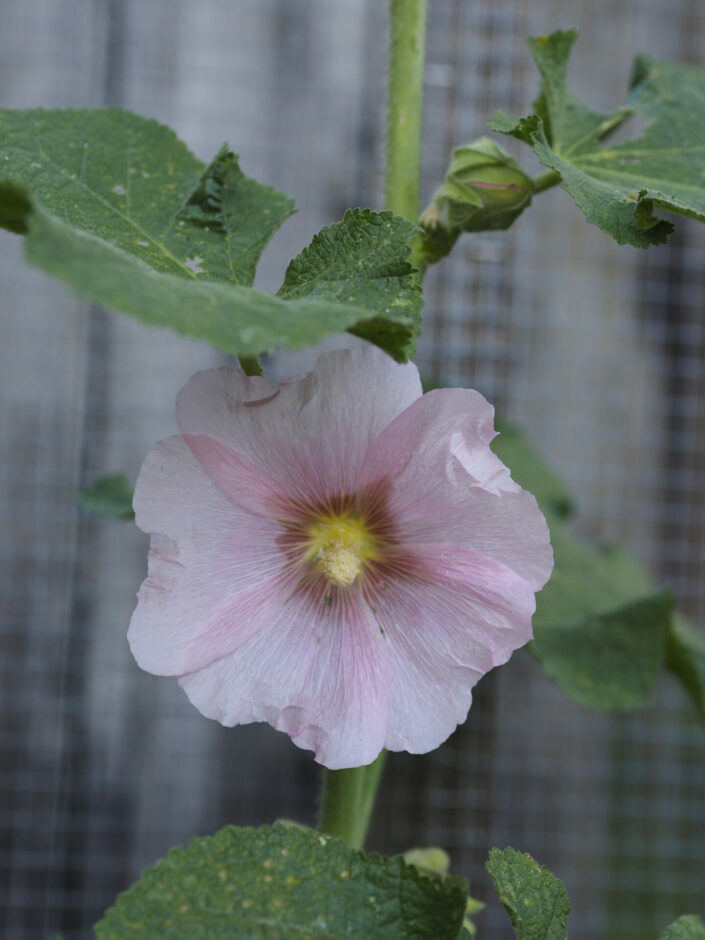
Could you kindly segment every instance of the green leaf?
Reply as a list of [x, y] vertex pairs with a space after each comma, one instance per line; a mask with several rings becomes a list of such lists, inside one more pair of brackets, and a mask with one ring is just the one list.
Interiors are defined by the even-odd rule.
[[551, 579], [537, 597], [537, 609], [533, 619], [534, 639], [529, 647], [546, 672], [572, 697], [588, 707], [603, 710], [613, 710], [639, 707], [647, 703], [664, 661], [664, 646], [671, 622], [672, 600], [669, 591], [656, 591], [645, 574], [627, 554], [616, 547], [593, 549], [572, 535], [561, 520], [572, 514], [573, 503], [565, 486], [549, 469], [516, 428], [498, 422], [499, 435], [492, 443], [493, 450], [509, 467], [515, 480], [535, 495], [550, 525], [555, 567]]
[[667, 927], [660, 936], [659, 940], [705, 940], [705, 925], [701, 919], [695, 915], [683, 915]]
[[603, 710], [635, 708], [646, 704], [663, 665], [672, 672], [692, 699], [701, 722], [705, 725], [705, 636], [674, 611], [670, 591], [657, 591], [648, 576], [626, 552], [615, 546], [595, 550], [571, 535], [562, 521], [573, 513], [573, 504], [565, 487], [515, 427], [497, 420], [498, 436], [492, 443], [493, 450], [511, 468], [513, 479], [535, 495], [550, 525], [556, 565], [550, 581], [537, 597], [537, 610], [533, 620], [535, 640], [528, 646], [547, 673], [571, 696], [587, 707]]
[[379, 288], [379, 258], [374, 245], [356, 255], [348, 271], [359, 305], [329, 294], [302, 290], [296, 298], [275, 298], [251, 288], [257, 260], [272, 234], [294, 209], [291, 199], [243, 175], [235, 155], [224, 147], [207, 168], [164, 126], [119, 109], [50, 111], [0, 111], [0, 225], [27, 235], [27, 259], [87, 299], [131, 315], [152, 326], [166, 326], [238, 355], [252, 356], [281, 344], [295, 348], [316, 343], [330, 333], [351, 329], [375, 342], [398, 359], [405, 358], [418, 329], [418, 313], [422, 303], [415, 275], [405, 261], [410, 249], [409, 222], [369, 213], [369, 225], [385, 230], [384, 258], [390, 274], [384, 290]]
[[495, 884], [499, 898], [509, 916], [519, 940], [564, 940], [567, 936], [567, 919], [570, 912], [570, 905], [565, 887], [562, 882], [544, 867], [539, 866], [532, 857], [510, 848], [503, 850], [491, 849], [486, 867]]
[[669, 629], [673, 600], [670, 591], [653, 591], [648, 580], [626, 553], [616, 547], [594, 550], [582, 544], [556, 521], [550, 530], [555, 557], [555, 568], [552, 577], [537, 598], [537, 609], [534, 619], [534, 639], [530, 648], [546, 672], [572, 697], [587, 707], [605, 711], [635, 708], [647, 704], [664, 661], [665, 640]]
[[385, 858], [349, 850], [342, 841], [310, 831], [275, 824], [257, 829], [227, 827], [211, 837], [194, 839], [188, 846], [172, 849], [166, 858], [144, 873], [141, 880], [121, 896], [94, 929], [98, 940], [179, 940], [206, 937], [210, 940], [294, 938], [364, 937], [376, 940], [405, 938], [435, 940], [454, 940], [461, 935], [467, 892], [463, 878], [426, 878], [398, 857]]
[[0, 228], [4, 228], [16, 234], [26, 234], [27, 230], [26, 220], [32, 209], [31, 203], [24, 189], [20, 187], [4, 181], [0, 178]]
[[91, 485], [78, 491], [77, 497], [80, 504], [90, 512], [109, 519], [120, 520], [134, 519], [134, 512], [132, 508], [133, 488], [123, 473], [117, 473], [100, 478]]
[[239, 167], [237, 157], [224, 146], [209, 166], [204, 170], [197, 187], [176, 217], [176, 230], [181, 234], [188, 233], [188, 248], [192, 249], [194, 232], [201, 236], [203, 249], [207, 254], [196, 267], [202, 267], [200, 277], [251, 286], [254, 280], [257, 264], [265, 247], [278, 228], [295, 210], [294, 200], [246, 176]]
[[[314, 299], [330, 301], [378, 312], [384, 315], [351, 328], [350, 332], [375, 342], [383, 335], [387, 344], [396, 346], [405, 342], [403, 332], [411, 328], [415, 336], [420, 324], [421, 290], [413, 269], [399, 249], [400, 245], [408, 246], [420, 228], [415, 223], [386, 211], [379, 213], [366, 209], [351, 209], [346, 212], [342, 221], [322, 229], [314, 238], [311, 244], [290, 263], [278, 296], [288, 299]], [[409, 343], [406, 354], [413, 354], [413, 343]]]
[[691, 698], [695, 706], [700, 721], [705, 727], [705, 636], [683, 617], [677, 614], [672, 619], [666, 645], [666, 668], [674, 674]]
[[[244, 176], [235, 155], [224, 146], [209, 166], [205, 167], [167, 127], [120, 109], [34, 110], [0, 110], [0, 179], [6, 178], [24, 186], [44, 209], [74, 228], [101, 239], [146, 263], [152, 269], [195, 282], [216, 281], [249, 285], [260, 253], [273, 233], [294, 210], [293, 200]], [[263, 230], [258, 226], [263, 218], [269, 220]]]
[[[489, 121], [493, 130], [514, 136], [532, 146], [542, 164], [561, 175], [561, 186], [571, 195], [590, 222], [599, 226], [619, 243], [643, 247], [663, 243], [673, 229], [672, 223], [656, 217], [653, 209], [659, 207], [705, 221], [705, 127], [698, 117], [705, 107], [705, 71], [640, 55], [635, 59], [627, 102], [610, 114], [591, 110], [565, 87], [566, 68], [576, 33], [568, 30], [530, 40], [529, 45], [542, 79], [534, 114], [520, 120], [500, 111]], [[650, 122], [641, 137], [606, 148], [601, 142], [633, 114]]]
[[495, 423], [498, 435], [493, 441], [491, 446], [496, 455], [511, 469], [513, 478], [517, 483], [535, 496], [543, 512], [548, 515], [563, 518], [572, 515], [574, 510], [574, 502], [565, 484], [548, 468], [543, 460], [529, 444], [519, 430], [510, 424], [498, 419]]

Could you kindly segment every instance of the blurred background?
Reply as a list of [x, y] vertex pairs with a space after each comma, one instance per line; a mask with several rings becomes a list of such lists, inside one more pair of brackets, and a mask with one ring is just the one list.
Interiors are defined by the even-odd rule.
[[[124, 635], [145, 569], [147, 540], [132, 524], [99, 521], [76, 506], [75, 491], [105, 473], [123, 469], [133, 481], [146, 451], [174, 430], [173, 397], [192, 371], [223, 360], [205, 346], [96, 309], [23, 264], [21, 239], [0, 232], [0, 455], [0, 669], [2, 676], [0, 784], [0, 863], [5, 940], [80, 940], [114, 897], [171, 846], [226, 824], [260, 824], [282, 815], [313, 823], [319, 773], [310, 756], [265, 725], [227, 730], [199, 716], [173, 681], [141, 673], [129, 655]], [[416, 360], [425, 376], [444, 385], [474, 385], [496, 404], [499, 413], [517, 423], [577, 494], [580, 530], [593, 540], [626, 542], [655, 577], [674, 586], [681, 608], [702, 626], [705, 618], [705, 274], [705, 229], [680, 218], [668, 245], [644, 251], [621, 247], [586, 222], [567, 195], [556, 189], [540, 196], [509, 233], [468, 236], [427, 278], [424, 332]], [[199, 157], [207, 161], [225, 139], [240, 154], [244, 171], [296, 197], [299, 208], [266, 252], [257, 285], [276, 290], [288, 260], [349, 206], [381, 207], [387, 4], [374, 0], [0, 0], [0, 106], [121, 106], [170, 124]], [[564, 696], [524, 652], [481, 682], [468, 722], [431, 756], [390, 758], [370, 845], [390, 853], [418, 844], [442, 844], [488, 908], [479, 918], [481, 937], [513, 937], [482, 866], [492, 844], [527, 850], [565, 880], [573, 905], [571, 938], [652, 938], [681, 912], [705, 912], [705, 738], [680, 690], [666, 677], [647, 711], [610, 717], [587, 712]], [[594, 106], [610, 109], [623, 100], [632, 55], [640, 51], [705, 66], [705, 15], [698, 0], [433, 0], [428, 23], [423, 198], [428, 202], [454, 146], [481, 135], [492, 110], [526, 113], [537, 86], [524, 36], [574, 26], [581, 32], [570, 72], [572, 86]], [[310, 351], [271, 357], [267, 369], [276, 377], [304, 372], [316, 356]]]

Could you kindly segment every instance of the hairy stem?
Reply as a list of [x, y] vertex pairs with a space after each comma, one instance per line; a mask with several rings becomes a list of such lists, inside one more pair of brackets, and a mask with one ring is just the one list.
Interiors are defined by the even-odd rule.
[[385, 207], [416, 222], [419, 215], [420, 154], [426, 14], [427, 0], [390, 0], [390, 32], [385, 181]]

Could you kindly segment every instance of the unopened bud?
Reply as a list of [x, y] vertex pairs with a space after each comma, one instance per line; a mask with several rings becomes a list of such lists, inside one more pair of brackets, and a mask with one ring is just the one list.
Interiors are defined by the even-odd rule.
[[419, 871], [430, 876], [442, 877], [448, 874], [450, 863], [449, 855], [443, 849], [436, 847], [429, 847], [427, 848], [413, 848], [404, 853], [403, 858], [406, 863], [413, 866]]
[[449, 231], [478, 231], [507, 229], [530, 203], [534, 189], [533, 181], [521, 168], [513, 157], [488, 138], [482, 137], [472, 143], [455, 149], [443, 183], [436, 192], [431, 204], [421, 217], [422, 224], [431, 231], [438, 225]]

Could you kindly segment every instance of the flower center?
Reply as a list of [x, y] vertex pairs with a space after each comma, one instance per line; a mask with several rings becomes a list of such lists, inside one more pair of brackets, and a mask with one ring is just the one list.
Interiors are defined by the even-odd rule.
[[307, 557], [314, 562], [330, 582], [340, 587], [348, 587], [354, 582], [361, 572], [365, 563], [377, 557], [376, 547], [365, 523], [361, 518], [350, 513], [343, 515], [327, 517], [310, 525], [308, 531], [310, 546]]

